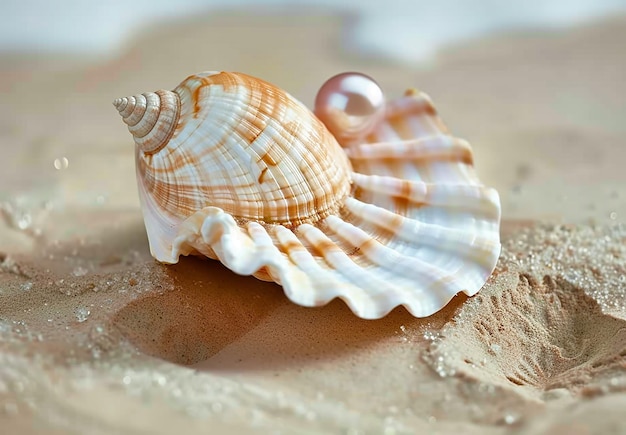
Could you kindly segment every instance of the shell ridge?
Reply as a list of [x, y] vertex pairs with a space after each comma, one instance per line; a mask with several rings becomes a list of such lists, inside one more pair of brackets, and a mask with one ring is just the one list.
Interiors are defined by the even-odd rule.
[[125, 97], [127, 103], [124, 107], [119, 113], [123, 120], [127, 118], [133, 111], [135, 107], [136, 102], [136, 98], [135, 96], [131, 96], [129, 97]]
[[201, 240], [189, 235], [194, 233], [181, 234], [181, 241], [191, 242], [194, 247], [199, 243], [210, 245], [222, 263], [235, 273], [247, 276], [256, 274], [264, 268], [268, 268], [269, 275], [273, 281], [290, 283], [296, 281], [305, 287], [309, 288], [308, 277], [296, 268], [290, 267], [287, 260], [278, 250], [265, 228], [254, 222], [249, 223], [247, 231], [240, 227], [231, 216], [220, 209], [215, 207], [207, 207], [187, 220], [190, 226], [195, 229], [195, 234], [201, 235]]
[[[257, 224], [252, 224], [253, 229], [248, 236], [227, 213], [215, 207], [208, 207], [187, 220], [187, 234], [183, 231], [177, 239], [176, 247], [180, 250], [184, 242], [195, 246], [200, 241], [195, 237], [190, 237], [194, 231], [188, 229], [195, 228], [195, 235], [201, 233], [203, 243], [209, 243], [225, 266], [240, 275], [251, 275], [266, 266], [276, 267], [274, 279], [278, 278], [292, 288], [293, 283], [297, 282], [308, 288], [312, 286], [307, 283], [311, 275], [302, 272], [298, 265], [279, 260], [281, 256], [265, 229]], [[446, 302], [441, 304], [421, 300], [415, 295], [403, 304], [399, 297], [394, 297], [385, 303], [371, 293], [363, 292], [362, 288], [356, 287], [362, 294], [346, 291], [346, 287], [336, 285], [338, 278], [333, 272], [345, 275], [343, 267], [336, 267], [328, 274], [331, 278], [322, 280], [326, 285], [331, 284], [330, 288], [321, 296], [306, 300], [299, 297], [289, 298], [296, 302], [311, 305], [324, 304], [337, 297], [347, 303], [355, 313], [364, 318], [380, 318], [397, 306], [402, 304], [412, 313], [419, 317], [427, 316], [438, 310], [457, 293], [465, 288], [455, 288], [438, 297]], [[339, 262], [345, 267], [345, 261], [351, 261], [338, 247], [335, 253], [341, 258], [331, 259], [331, 262]], [[249, 255], [240, 256], [242, 243], [252, 243], [253, 248], [248, 250]], [[305, 229], [319, 233], [308, 237], [328, 237], [311, 225], [304, 225]], [[348, 270], [353, 273], [364, 273], [356, 264]], [[387, 296], [397, 293], [386, 289], [379, 293]], [[369, 273], [365, 273], [362, 279], [368, 282], [372, 278]], [[380, 280], [371, 284], [379, 288], [381, 284]], [[283, 227], [278, 226], [286, 233], [294, 234]], [[468, 288], [469, 293], [479, 289]], [[294, 296], [299, 293], [288, 292]], [[305, 250], [311, 259], [310, 253]]]
[[336, 297], [341, 292], [336, 288], [341, 287], [348, 287], [352, 286], [349, 280], [345, 280], [342, 276], [333, 273], [333, 269], [322, 267], [319, 262], [303, 244], [301, 240], [291, 231], [282, 226], [276, 225], [274, 229], [279, 245], [286, 251], [286, 255], [290, 262], [295, 267], [302, 271], [311, 282], [311, 289], [307, 285], [305, 293], [296, 288], [296, 283], [289, 284], [288, 293], [289, 299], [297, 303], [307, 306], [316, 306], [327, 303]]
[[483, 262], [486, 268], [490, 268], [489, 273], [491, 273], [498, 259], [489, 254], [496, 248], [500, 246], [498, 234], [487, 234], [481, 237], [475, 236], [473, 232], [468, 230], [459, 230], [439, 225], [427, 224], [402, 216], [370, 204], [363, 203], [353, 198], [349, 198], [345, 205], [351, 212], [369, 222], [383, 226], [386, 230], [394, 232], [399, 239], [409, 243], [419, 240], [420, 245], [438, 249], [442, 251], [464, 255], [469, 252], [475, 252], [475, 256]]
[[141, 138], [145, 137], [154, 126], [158, 118], [159, 113], [160, 97], [155, 93], [145, 93], [141, 95], [145, 99], [144, 108], [139, 118], [132, 123], [129, 122], [128, 127], [129, 130], [134, 137]]
[[136, 144], [145, 154], [152, 154], [156, 153], [166, 146], [176, 130], [178, 124], [180, 112], [180, 101], [176, 93], [169, 91], [156, 91], [154, 94], [159, 97], [157, 102], [155, 97], [148, 100], [144, 95], [138, 96], [147, 103], [159, 104], [155, 107], [146, 108], [141, 119], [133, 126], [129, 126], [129, 130], [133, 136]]
[[499, 199], [495, 190], [481, 185], [465, 184], [442, 184], [419, 181], [405, 180], [395, 177], [376, 175], [368, 175], [357, 173], [352, 173], [352, 180], [357, 187], [374, 193], [388, 196], [392, 198], [400, 198], [408, 200], [418, 205], [422, 204], [450, 208], [463, 208], [480, 214], [488, 219], [499, 220]]
[[[474, 285], [463, 280], [463, 276], [456, 276], [457, 269], [451, 273], [442, 268], [434, 266], [415, 256], [405, 255], [398, 251], [385, 246], [361, 229], [336, 217], [329, 217], [327, 221], [332, 231], [338, 236], [350, 243], [367, 257], [372, 263], [381, 268], [385, 269], [393, 274], [398, 273], [407, 278], [416, 280], [416, 277], [425, 278], [424, 289], [420, 286], [408, 287], [413, 291], [417, 291], [421, 293], [413, 293], [410, 298], [422, 296], [429, 290], [442, 291], [447, 294], [455, 294], [471, 286], [473, 290]], [[398, 291], [402, 289], [401, 285], [396, 287]]]
[[354, 286], [350, 288], [337, 288], [336, 297], [340, 297], [345, 300], [351, 300], [353, 306], [357, 306], [357, 313], [362, 316], [369, 312], [376, 311], [376, 304], [385, 293], [393, 292], [393, 288], [389, 283], [382, 280], [355, 264], [344, 251], [337, 246], [328, 236], [317, 227], [309, 225], [302, 225], [299, 229], [306, 240], [313, 245], [320, 255], [335, 272], [342, 275], [349, 281], [353, 282]]
[[473, 153], [468, 142], [463, 139], [441, 134], [436, 134], [409, 140], [390, 141], [362, 144], [346, 149], [346, 153], [351, 160], [405, 159], [419, 160], [423, 159], [440, 160], [449, 160], [453, 163], [464, 163], [473, 167]]
[[147, 107], [147, 101], [145, 95], [141, 94], [136, 96], [135, 106], [132, 112], [126, 118], [122, 118], [129, 128], [129, 131], [142, 119]]
[[[322, 297], [313, 290], [313, 286], [309, 281], [313, 278], [308, 274], [304, 273], [297, 265], [292, 263], [282, 254], [278, 250], [264, 228], [256, 223], [249, 224], [247, 233], [227, 214], [221, 209], [214, 207], [208, 207], [191, 216], [186, 220], [174, 242], [172, 256], [176, 257], [183, 252], [198, 248], [202, 243], [211, 245], [218, 259], [232, 271], [241, 275], [252, 275], [267, 266], [275, 270], [269, 274], [275, 280], [285, 282], [289, 290], [287, 294], [293, 296], [292, 300], [311, 306], [317, 305], [321, 302], [326, 303], [337, 295], [333, 288], [337, 287], [336, 276], [325, 272], [314, 260], [309, 262], [309, 266], [313, 265], [317, 273], [322, 272], [326, 276], [320, 281], [329, 286], [327, 291]], [[282, 229], [281, 234], [294, 234], [282, 226], [275, 226]], [[247, 255], [241, 255], [242, 246], [250, 245], [245, 251]], [[293, 287], [297, 283], [301, 286], [295, 292]], [[300, 297], [308, 293], [309, 298]], [[310, 253], [306, 252], [312, 260]]]
[[[458, 267], [450, 273], [440, 265], [432, 264], [415, 255], [415, 251], [410, 249], [415, 247], [406, 246], [406, 250], [399, 249], [383, 244], [364, 230], [352, 224], [333, 217], [331, 228], [336, 234], [360, 249], [372, 262], [395, 273], [399, 273], [408, 278], [414, 278], [416, 273], [423, 274], [436, 284], [444, 278], [448, 280], [447, 284], [456, 286], [455, 294], [462, 290], [477, 288], [469, 274], [456, 276], [463, 263], [462, 258]], [[479, 269], [483, 279], [489, 276], [492, 270]], [[458, 257], [464, 256], [466, 253], [456, 251]], [[428, 283], [428, 287], [433, 287]], [[482, 286], [482, 282], [478, 287]]]

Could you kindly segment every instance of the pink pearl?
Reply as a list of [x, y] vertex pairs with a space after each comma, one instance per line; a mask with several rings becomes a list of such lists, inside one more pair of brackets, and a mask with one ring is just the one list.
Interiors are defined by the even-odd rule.
[[383, 116], [385, 111], [385, 102], [383, 93], [380, 87], [372, 78], [360, 73], [349, 72], [337, 75], [326, 81], [319, 90], [315, 102], [315, 114], [336, 138], [341, 145], [346, 146], [361, 139], [370, 133]]

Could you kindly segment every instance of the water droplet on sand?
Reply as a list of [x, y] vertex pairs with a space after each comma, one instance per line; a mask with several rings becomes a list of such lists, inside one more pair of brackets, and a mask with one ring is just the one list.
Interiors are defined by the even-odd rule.
[[427, 330], [428, 331], [424, 331], [423, 336], [424, 339], [428, 341], [433, 341], [437, 339], [438, 335], [437, 333], [433, 331]]
[[60, 157], [62, 158], [56, 158], [53, 163], [55, 169], [58, 170], [64, 170], [68, 168], [69, 164], [69, 160], [65, 157]]
[[31, 215], [27, 213], [23, 213], [17, 218], [16, 222], [17, 226], [20, 230], [24, 230], [28, 229], [31, 225], [32, 223], [32, 219]]
[[156, 378], [156, 382], [158, 385], [163, 387], [164, 386], [167, 384], [167, 379], [165, 376], [161, 375], [157, 375]]
[[75, 277], [80, 277], [85, 275], [89, 272], [88, 271], [86, 268], [79, 266], [75, 268], [74, 269], [72, 273]]
[[90, 310], [86, 307], [78, 307], [75, 312], [76, 317], [78, 321], [79, 322], [83, 323], [82, 322], [86, 321], [90, 314]]
[[506, 413], [503, 418], [503, 422], [507, 425], [511, 425], [515, 424], [518, 420], [518, 418], [515, 414], [511, 413]]

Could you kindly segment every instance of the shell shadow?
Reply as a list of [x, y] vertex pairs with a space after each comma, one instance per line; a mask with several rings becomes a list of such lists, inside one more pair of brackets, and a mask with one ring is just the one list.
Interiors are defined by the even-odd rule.
[[419, 327], [420, 323], [431, 325], [444, 324], [466, 298], [462, 296], [456, 297], [444, 310], [426, 319], [416, 319], [400, 306], [380, 320], [363, 320], [354, 315], [342, 300], [335, 300], [323, 307], [309, 308], [297, 306], [288, 300], [278, 285], [234, 274], [216, 261], [185, 257], [176, 265], [158, 267], [163, 269], [173, 283], [173, 289], [159, 294], [151, 294], [131, 302], [115, 314], [113, 321], [117, 328], [142, 352], [177, 364], [190, 365], [199, 370], [218, 371], [267, 370], [338, 358], [363, 350], [385, 340], [398, 340], [402, 327]]

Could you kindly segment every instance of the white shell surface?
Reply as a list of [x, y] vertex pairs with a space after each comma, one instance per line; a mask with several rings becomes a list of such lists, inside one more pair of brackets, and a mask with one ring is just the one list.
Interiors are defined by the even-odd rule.
[[[495, 267], [500, 251], [499, 233], [500, 207], [497, 191], [481, 185], [473, 169], [471, 148], [467, 142], [450, 136], [426, 94], [414, 91], [387, 103], [385, 116], [364, 140], [342, 149], [325, 127], [305, 107], [276, 87], [257, 86], [254, 78], [232, 73], [203, 73], [189, 78], [174, 91], [181, 96], [180, 124], [167, 144], [155, 154], [146, 154], [137, 148], [137, 173], [144, 218], [153, 255], [161, 262], [176, 263], [180, 255], [201, 254], [220, 261], [233, 272], [279, 283], [291, 301], [304, 306], [320, 306], [339, 296], [358, 317], [378, 319], [400, 304], [416, 317], [427, 317], [445, 306], [454, 295], [462, 291], [470, 296], [479, 291]], [[258, 111], [269, 114], [250, 138], [240, 131], [254, 127], [241, 120], [259, 120]], [[273, 187], [264, 192], [263, 167]], [[259, 166], [263, 159], [269, 150], [273, 165]], [[207, 84], [207, 79], [224, 74], [226, 79]]]

